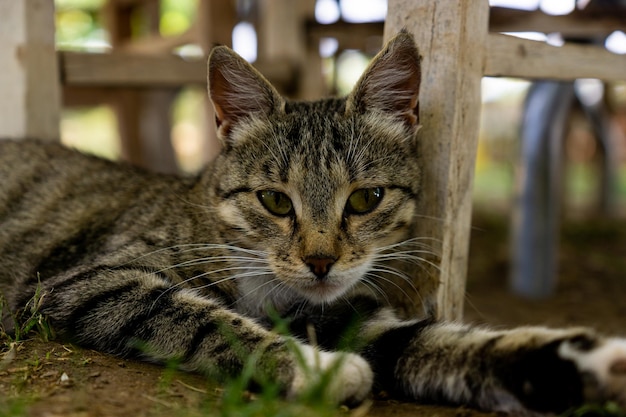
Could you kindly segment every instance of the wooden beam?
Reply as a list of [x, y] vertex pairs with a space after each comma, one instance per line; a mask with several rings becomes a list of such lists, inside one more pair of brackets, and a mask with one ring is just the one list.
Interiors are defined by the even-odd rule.
[[609, 81], [626, 80], [626, 55], [620, 55], [614, 54], [601, 47], [590, 45], [568, 44], [558, 47], [541, 42], [529, 40], [501, 34], [489, 34], [486, 41], [486, 48], [484, 70], [485, 76], [501, 76], [527, 78], [570, 80], [581, 78], [598, 78]]
[[194, 28], [196, 40], [200, 45], [207, 56], [214, 45], [224, 45], [232, 47], [232, 35], [233, 29], [238, 21], [236, 1], [230, 0], [203, 0], [198, 2], [198, 6]]
[[144, 36], [124, 43], [117, 49], [126, 53], [153, 54], [166, 54], [171, 53], [173, 49], [186, 44], [193, 43], [196, 39], [196, 33], [197, 31], [195, 27], [192, 27], [180, 35], [164, 37], [158, 34], [153, 34], [148, 36]]
[[48, 0], [32, 0], [26, 1], [0, 0], [0, 15], [2, 19], [0, 26], [0, 61], [1, 65], [0, 88], [0, 136], [12, 138], [34, 137], [49, 140], [59, 140], [60, 103], [60, 88], [58, 80], [58, 69], [54, 46], [54, 4]]
[[76, 86], [84, 85], [90, 86], [131, 87], [178, 86], [186, 83], [195, 84], [206, 83], [206, 64], [204, 60], [197, 60], [187, 61], [175, 55], [146, 55], [117, 53], [97, 54], [89, 53], [59, 52], [62, 72], [62, 80], [64, 84]]
[[548, 15], [540, 11], [530, 11], [491, 6], [489, 28], [493, 32], [527, 32], [560, 33], [567, 37], [582, 37], [605, 36], [616, 30], [624, 30], [626, 13], [622, 8], [621, 13], [617, 10], [606, 13], [592, 13], [585, 10], [575, 10], [570, 14], [559, 16]]
[[[388, 39], [402, 28], [406, 28], [414, 35], [422, 57], [422, 83], [419, 97], [421, 129], [417, 136], [423, 157], [418, 162], [422, 168], [421, 191], [416, 218], [416, 237], [429, 238], [441, 245], [441, 255], [438, 274], [418, 276], [422, 296], [431, 298], [431, 311], [438, 319], [457, 320], [462, 317], [472, 208], [471, 194], [478, 135], [481, 105], [481, 81], [483, 66], [484, 43], [487, 35], [489, 7], [487, 0], [439, 0], [435, 1], [389, 0], [388, 15], [385, 27], [385, 38]], [[415, 275], [422, 272], [416, 267]], [[428, 291], [429, 281], [432, 288]]]
[[[382, 40], [384, 22], [351, 23], [343, 21], [339, 21], [331, 24], [320, 24], [312, 20], [306, 22], [307, 31], [307, 35], [311, 41], [316, 42], [325, 37], [337, 39], [341, 49], [358, 49], [366, 52], [373, 37], [378, 37]], [[381, 48], [379, 43], [378, 48]]]
[[[237, 4], [236, 0], [210, 0], [212, 1], [200, 0], [197, 6], [196, 20], [194, 28], [196, 32], [196, 42], [199, 43], [205, 55], [209, 55], [211, 48], [217, 44], [225, 45], [232, 48], [232, 36], [233, 30], [238, 21]], [[203, 147], [201, 151], [205, 161], [209, 161], [215, 158], [221, 149], [221, 143], [217, 137], [214, 121], [216, 120], [213, 106], [210, 102], [207, 94], [203, 103], [206, 122], [201, 125], [202, 135], [205, 139], [202, 144]]]
[[[187, 60], [175, 55], [157, 55], [159, 56], [118, 53], [96, 54], [92, 53], [58, 52], [59, 58], [62, 84], [70, 86], [99, 87], [171, 87], [191, 84], [206, 85], [206, 62], [205, 58]], [[271, 82], [281, 85], [291, 83], [295, 75], [295, 68], [289, 60], [277, 60], [269, 64], [262, 61], [254, 64]]]

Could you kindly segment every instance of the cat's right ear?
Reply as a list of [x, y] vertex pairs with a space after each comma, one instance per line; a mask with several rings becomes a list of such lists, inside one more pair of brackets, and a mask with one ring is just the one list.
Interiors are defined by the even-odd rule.
[[347, 111], [359, 113], [376, 112], [390, 115], [403, 122], [408, 129], [415, 131], [419, 126], [419, 110], [418, 99], [421, 76], [420, 56], [412, 35], [404, 29], [387, 43], [381, 52], [375, 56], [347, 99]]
[[215, 110], [218, 136], [223, 142], [227, 143], [232, 129], [245, 118], [252, 117], [263, 117], [282, 109], [284, 105], [283, 99], [269, 82], [251, 65], [231, 49], [225, 46], [218, 46], [213, 49], [208, 60], [208, 71], [207, 78], [209, 95]]

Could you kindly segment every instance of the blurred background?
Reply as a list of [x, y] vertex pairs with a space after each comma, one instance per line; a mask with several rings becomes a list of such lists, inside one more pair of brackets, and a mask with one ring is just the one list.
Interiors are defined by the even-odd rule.
[[[522, 80], [485, 77], [483, 81], [482, 123], [476, 170], [474, 197], [477, 205], [485, 204], [506, 211], [511, 206], [516, 175], [515, 166], [520, 157], [520, 128], [523, 104], [530, 82]], [[317, 95], [344, 94], [348, 92], [382, 42], [382, 25], [386, 12], [386, 0], [316, 0], [314, 8], [314, 17], [316, 25], [337, 27], [337, 23], [367, 26], [369, 34], [365, 50], [340, 47], [337, 37], [319, 35], [316, 39], [320, 59], [314, 62], [323, 78]], [[564, 212], [569, 216], [583, 216], [595, 211], [599, 188], [598, 148], [591, 126], [580, 109], [573, 108], [568, 124], [564, 150], [565, 154], [563, 193]], [[187, 173], [196, 172], [215, 151], [207, 150], [205, 130], [210, 129], [205, 108], [205, 89], [201, 86], [176, 88], [169, 113], [172, 145], [175, 157], [175, 169]], [[56, 44], [60, 50], [72, 51], [105, 52], [112, 50], [111, 23], [107, 23], [106, 0], [56, 0]], [[107, 104], [66, 107], [63, 112], [61, 133], [63, 142], [114, 159], [122, 154], [119, 123], [114, 107]], [[613, 157], [617, 167], [612, 192], [614, 196], [613, 215], [626, 215], [626, 143], [624, 139], [626, 128], [626, 83], [605, 83], [595, 80], [577, 80], [577, 87], [593, 100], [604, 100], [610, 110], [611, 122], [615, 130], [613, 137]], [[237, 0], [236, 5], [236, 22], [230, 40], [234, 49], [252, 63], [258, 60], [258, 24], [259, 6], [255, 0]], [[200, 0], [163, 0], [158, 3], [158, 34], [165, 39], [179, 37], [193, 27]], [[546, 14], [565, 15], [573, 12], [578, 4], [573, 0], [491, 0], [490, 5], [527, 10], [539, 10]], [[615, 30], [602, 40], [608, 49], [616, 53], [626, 53], [626, 34]], [[199, 44], [189, 43], [174, 47], [174, 52], [187, 59], [200, 59], [204, 51]], [[130, 16], [130, 38], [140, 37], [148, 31], [145, 16], [136, 13]], [[559, 35], [524, 32], [515, 35], [557, 44], [564, 42]], [[317, 93], [308, 91], [308, 99]], [[282, 89], [289, 96], [289, 89]]]

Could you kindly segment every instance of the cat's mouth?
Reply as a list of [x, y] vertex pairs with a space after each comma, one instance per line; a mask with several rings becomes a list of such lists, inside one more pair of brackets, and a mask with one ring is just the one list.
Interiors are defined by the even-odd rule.
[[332, 302], [347, 292], [351, 286], [344, 283], [340, 283], [331, 279], [326, 279], [322, 280], [318, 280], [311, 282], [301, 283], [294, 289], [310, 301], [317, 304]]
[[322, 278], [305, 275], [299, 275], [288, 277], [283, 277], [281, 281], [302, 297], [315, 304], [322, 304], [332, 302], [345, 294], [361, 281], [368, 268], [367, 264], [365, 263], [356, 267], [341, 271], [332, 271], [326, 276]]
[[330, 297], [335, 298], [340, 293], [346, 292], [343, 285], [330, 283], [325, 281], [320, 281], [307, 288], [307, 291], [325, 297]]

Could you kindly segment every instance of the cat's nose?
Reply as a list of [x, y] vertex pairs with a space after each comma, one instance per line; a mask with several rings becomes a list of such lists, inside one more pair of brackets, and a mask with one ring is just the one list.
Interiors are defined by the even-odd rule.
[[330, 269], [337, 259], [335, 257], [328, 255], [317, 255], [305, 258], [304, 262], [316, 276], [319, 279], [324, 279], [327, 275], [329, 273]]

